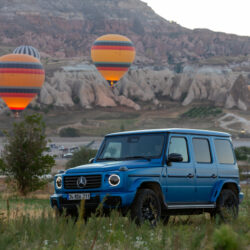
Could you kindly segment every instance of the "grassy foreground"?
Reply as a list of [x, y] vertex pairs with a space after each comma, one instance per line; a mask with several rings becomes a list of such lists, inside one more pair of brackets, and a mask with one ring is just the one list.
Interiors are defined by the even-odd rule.
[[70, 219], [61, 218], [57, 219], [51, 210], [47, 199], [24, 198], [16, 197], [9, 198], [7, 203], [6, 198], [0, 196], [0, 249], [107, 249], [233, 249], [250, 249], [250, 200], [248, 195], [241, 206], [239, 217], [236, 221], [228, 224], [219, 224], [218, 221], [211, 221], [207, 214], [191, 216], [172, 216], [167, 226], [160, 224], [153, 228], [146, 224], [140, 227], [138, 227], [126, 217], [120, 217], [118, 213], [114, 211], [109, 218], [97, 217], [92, 216], [86, 224], [79, 220], [76, 224]]

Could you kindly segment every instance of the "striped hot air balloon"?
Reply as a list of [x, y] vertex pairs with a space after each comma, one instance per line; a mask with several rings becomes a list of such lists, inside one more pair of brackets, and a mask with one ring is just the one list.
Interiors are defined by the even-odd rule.
[[130, 39], [124, 36], [115, 34], [109, 34], [100, 37], [95, 41], [91, 49], [91, 56], [95, 66], [103, 77], [107, 80], [111, 87], [119, 81], [128, 70], [135, 57], [135, 49], [133, 44]]
[[39, 54], [38, 50], [31, 46], [24, 45], [17, 47], [13, 52], [13, 54], [26, 54], [34, 57], [38, 59], [39, 61], [40, 59], [40, 52]]
[[19, 112], [25, 109], [34, 97], [39, 93], [45, 78], [45, 74], [44, 70], [40, 61], [32, 56], [27, 55], [23, 54], [10, 54], [0, 57], [0, 96], [11, 110], [15, 112]]

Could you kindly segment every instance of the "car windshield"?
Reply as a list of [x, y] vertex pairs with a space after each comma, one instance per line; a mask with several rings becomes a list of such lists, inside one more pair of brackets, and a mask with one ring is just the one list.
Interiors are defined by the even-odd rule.
[[159, 158], [161, 155], [164, 143], [164, 134], [136, 134], [134, 135], [111, 136], [105, 138], [104, 144], [97, 160], [101, 161], [104, 160], [125, 160], [142, 159], [149, 160], [152, 158]]

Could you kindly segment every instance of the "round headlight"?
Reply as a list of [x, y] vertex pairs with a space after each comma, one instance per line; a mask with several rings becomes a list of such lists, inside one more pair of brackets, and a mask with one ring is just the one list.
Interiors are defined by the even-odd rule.
[[56, 187], [57, 189], [61, 189], [62, 187], [62, 177], [60, 176], [56, 178], [56, 183], [55, 181]]
[[111, 186], [116, 186], [120, 184], [120, 179], [119, 175], [113, 174], [110, 176], [109, 175], [108, 181]]

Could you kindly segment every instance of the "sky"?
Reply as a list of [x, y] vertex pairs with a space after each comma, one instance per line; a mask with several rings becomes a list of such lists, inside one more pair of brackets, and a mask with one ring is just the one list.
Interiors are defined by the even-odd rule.
[[155, 12], [164, 18], [169, 21], [174, 21], [180, 25], [184, 27], [192, 29], [197, 28], [206, 28], [211, 30], [216, 31], [246, 36], [250, 36], [250, 0], [141, 0], [147, 3]]

